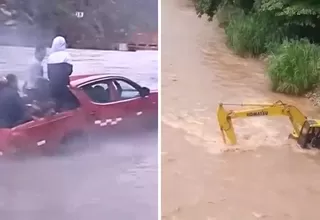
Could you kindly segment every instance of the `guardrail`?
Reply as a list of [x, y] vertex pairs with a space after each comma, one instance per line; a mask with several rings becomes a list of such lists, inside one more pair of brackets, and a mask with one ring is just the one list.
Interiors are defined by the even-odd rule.
[[140, 44], [132, 43], [119, 43], [116, 49], [120, 51], [129, 51], [146, 50], [158, 50], [158, 44], [150, 44], [138, 43]]
[[136, 49], [137, 50], [158, 50], [158, 45], [156, 44], [150, 44], [138, 43], [140, 44], [130, 43], [132, 44], [128, 44], [129, 49], [131, 47]]

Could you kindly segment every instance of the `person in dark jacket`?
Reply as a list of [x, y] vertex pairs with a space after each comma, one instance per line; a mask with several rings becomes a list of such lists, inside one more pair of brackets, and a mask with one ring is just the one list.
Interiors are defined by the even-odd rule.
[[6, 76], [7, 84], [8, 86], [18, 92], [19, 90], [18, 83], [18, 79], [16, 75], [14, 74], [9, 74]]
[[32, 118], [28, 113], [27, 109], [23, 100], [20, 96], [18, 92], [18, 84], [16, 76], [12, 74], [9, 74], [6, 78], [7, 82], [6, 86], [3, 87], [0, 92], [0, 127], [3, 128], [11, 128], [28, 121], [32, 120]]
[[0, 93], [1, 91], [1, 90], [5, 88], [8, 84], [8, 82], [6, 78], [7, 77], [0, 77]]
[[53, 39], [51, 50], [51, 53], [48, 58], [47, 65], [48, 73], [48, 77], [50, 81], [52, 96], [56, 102], [56, 106], [58, 111], [62, 110], [72, 102], [74, 101], [73, 96], [69, 90], [68, 86], [70, 82], [69, 76], [73, 73], [73, 66], [71, 63], [70, 55], [66, 50], [66, 41], [64, 37], [59, 36]]
[[36, 94], [33, 101], [36, 106], [41, 110], [35, 113], [36, 116], [41, 117], [49, 115], [52, 115], [56, 112], [54, 111], [56, 103], [52, 100], [50, 88], [50, 81], [44, 78], [38, 78], [35, 83], [35, 88]]

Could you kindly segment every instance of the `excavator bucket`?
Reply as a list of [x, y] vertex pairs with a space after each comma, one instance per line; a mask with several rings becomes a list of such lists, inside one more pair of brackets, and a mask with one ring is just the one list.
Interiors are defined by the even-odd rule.
[[228, 143], [232, 145], [237, 143], [236, 138], [232, 122], [230, 115], [233, 112], [227, 112], [223, 106], [223, 104], [219, 104], [217, 111], [217, 117], [219, 125], [222, 135], [224, 143], [230, 142]]

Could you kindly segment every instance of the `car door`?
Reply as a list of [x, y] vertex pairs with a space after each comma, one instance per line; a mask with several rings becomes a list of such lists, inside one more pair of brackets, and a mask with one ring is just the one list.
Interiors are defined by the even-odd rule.
[[89, 119], [91, 122], [91, 130], [100, 134], [104, 134], [109, 131], [117, 130], [123, 121], [123, 111], [117, 104], [112, 101], [114, 100], [113, 91], [114, 91], [112, 82], [109, 80], [104, 79], [98, 80], [81, 86], [80, 89], [86, 94], [89, 103], [87, 103], [86, 108], [90, 115]]
[[[133, 129], [143, 126], [151, 120], [152, 120], [152, 113], [154, 113], [157, 108], [154, 98], [150, 96], [150, 92], [148, 88], [142, 87], [134, 82], [128, 79], [121, 77], [117, 78], [112, 79], [114, 86], [116, 90], [116, 101], [123, 111], [124, 117], [123, 115], [124, 121], [128, 128]], [[153, 118], [158, 117], [155, 115], [153, 115]]]
[[51, 134], [53, 131], [51, 128], [50, 123], [50, 119], [48, 118], [39, 118], [39, 119], [25, 123], [14, 128], [12, 128], [12, 133], [14, 134], [13, 143], [14, 147], [18, 148], [18, 150], [27, 151], [40, 149], [47, 146], [55, 144], [53, 139], [51, 138]]
[[58, 148], [65, 135], [77, 129], [77, 125], [83, 125], [83, 120], [80, 113], [78, 113], [81, 109], [77, 109], [59, 113], [54, 115], [41, 118], [34, 120], [18, 126], [12, 129], [12, 130], [15, 135], [14, 141], [14, 145], [19, 148], [29, 151], [38, 149], [43, 151]]

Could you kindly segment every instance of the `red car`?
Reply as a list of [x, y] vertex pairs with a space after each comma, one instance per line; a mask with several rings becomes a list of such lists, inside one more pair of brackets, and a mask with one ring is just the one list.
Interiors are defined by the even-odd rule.
[[38, 149], [42, 151], [51, 150], [64, 143], [71, 140], [75, 137], [87, 137], [91, 134], [107, 134], [110, 130], [134, 129], [148, 125], [157, 125], [158, 109], [158, 91], [151, 91], [146, 87], [141, 86], [129, 79], [121, 76], [101, 75], [81, 75], [79, 76], [70, 76], [70, 89], [73, 94], [80, 104], [78, 108], [59, 113], [32, 121], [26, 123], [10, 129], [0, 129], [0, 154], [6, 154], [7, 152], [28, 151]]

